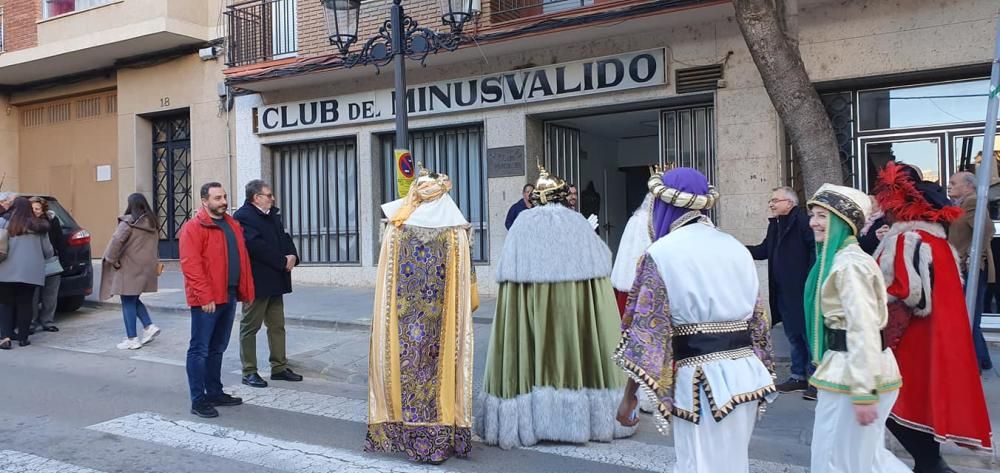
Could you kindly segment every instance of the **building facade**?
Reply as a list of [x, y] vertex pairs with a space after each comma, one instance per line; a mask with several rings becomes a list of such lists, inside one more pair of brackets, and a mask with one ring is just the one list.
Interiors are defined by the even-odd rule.
[[222, 74], [224, 62], [214, 56], [221, 51], [221, 1], [187, 0], [0, 0], [0, 37], [0, 168], [6, 177], [1, 190], [53, 195], [92, 236], [93, 253], [100, 256], [116, 225], [115, 217], [123, 211], [128, 194], [143, 191], [158, 213], [162, 224], [160, 253], [162, 258], [177, 258], [176, 230], [198, 207], [197, 184], [214, 179], [231, 186], [233, 173], [230, 159], [232, 144], [227, 126], [230, 115]]
[[[411, 150], [417, 162], [450, 175], [455, 184], [452, 195], [474, 227], [474, 257], [482, 292], [496, 291], [492, 270], [504, 243], [506, 210], [519, 199], [522, 185], [535, 179], [538, 162], [578, 186], [582, 213], [599, 215], [601, 235], [614, 250], [627, 219], [642, 199], [649, 164], [667, 162], [701, 169], [724, 196], [714, 214], [721, 227], [746, 243], [758, 243], [767, 227], [767, 201], [772, 187], [795, 183], [796, 170], [779, 121], [738, 28], [729, 1], [482, 0], [476, 20], [465, 32], [476, 38], [456, 51], [428, 56], [425, 68], [411, 61], [407, 71]], [[335, 47], [329, 45], [320, 0], [264, 0], [250, 3], [272, 11], [294, 9], [294, 17], [255, 23], [231, 6], [228, 50], [256, 52], [228, 58], [227, 83], [237, 90], [235, 128], [238, 183], [262, 176], [273, 183], [288, 226], [306, 263], [295, 277], [312, 282], [368, 286], [373, 282], [382, 218], [379, 204], [394, 199], [392, 66], [376, 74], [374, 67], [343, 68]], [[867, 190], [877, 168], [890, 158], [918, 164], [929, 178], [945, 180], [981, 145], [997, 4], [989, 0], [932, 1], [794, 0], [786, 2], [785, 22], [828, 109], [839, 140], [848, 182]], [[362, 1], [361, 44], [388, 18], [389, 0]], [[437, 0], [409, 0], [402, 5], [421, 25], [443, 30]], [[271, 38], [263, 48], [240, 38]]]

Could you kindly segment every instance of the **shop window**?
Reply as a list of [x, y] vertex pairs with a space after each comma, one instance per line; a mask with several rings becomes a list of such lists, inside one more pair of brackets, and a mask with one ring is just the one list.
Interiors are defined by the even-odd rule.
[[[473, 242], [472, 257], [474, 262], [487, 262], [489, 257], [488, 238], [488, 206], [485, 161], [485, 142], [482, 125], [465, 127], [415, 131], [410, 132], [409, 142], [411, 152], [415, 161], [434, 171], [447, 174], [453, 182], [451, 196], [471, 225]], [[382, 167], [382, 203], [397, 199], [393, 151], [394, 147], [394, 134], [387, 134], [379, 136]]]
[[116, 0], [42, 0], [42, 10], [43, 18], [46, 19], [71, 12], [84, 10], [104, 4], [110, 3]]
[[356, 143], [353, 139], [307, 142], [272, 147], [273, 190], [277, 199], [276, 204], [281, 210], [285, 227], [295, 243], [303, 263], [326, 264], [360, 264], [358, 186]]
[[859, 92], [859, 104], [860, 130], [864, 131], [935, 126], [971, 122], [985, 122], [990, 81], [983, 79], [970, 81], [953, 82], [864, 91]]

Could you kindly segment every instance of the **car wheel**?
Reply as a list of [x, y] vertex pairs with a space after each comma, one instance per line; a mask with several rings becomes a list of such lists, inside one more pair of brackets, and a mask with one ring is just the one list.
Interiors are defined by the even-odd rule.
[[59, 299], [57, 305], [57, 311], [62, 313], [63, 312], [73, 312], [79, 309], [84, 303], [85, 296], [74, 296], [64, 297]]

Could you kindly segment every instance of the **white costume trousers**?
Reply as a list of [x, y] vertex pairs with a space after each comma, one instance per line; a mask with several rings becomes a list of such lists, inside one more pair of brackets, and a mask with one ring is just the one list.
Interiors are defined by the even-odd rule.
[[869, 426], [861, 426], [856, 419], [850, 395], [819, 390], [816, 408], [811, 449], [811, 473], [908, 473], [912, 471], [885, 447], [885, 423], [898, 396], [898, 391], [881, 394], [878, 406], [878, 418]]
[[748, 447], [756, 420], [758, 402], [742, 403], [718, 423], [708, 410], [709, 402], [703, 390], [701, 395], [701, 417], [698, 425], [676, 417], [672, 419], [676, 457], [675, 473], [745, 473], [749, 471]]

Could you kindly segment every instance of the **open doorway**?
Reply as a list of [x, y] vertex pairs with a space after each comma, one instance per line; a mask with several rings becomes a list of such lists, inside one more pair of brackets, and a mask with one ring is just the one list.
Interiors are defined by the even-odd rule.
[[615, 253], [628, 219], [641, 204], [647, 192], [646, 184], [650, 174], [650, 165], [666, 163], [699, 169], [714, 183], [716, 172], [715, 166], [713, 108], [708, 105], [680, 108], [658, 108], [557, 119], [545, 122], [545, 165], [550, 171], [576, 185], [578, 194], [578, 209], [586, 216], [597, 215], [599, 220], [598, 232]]

